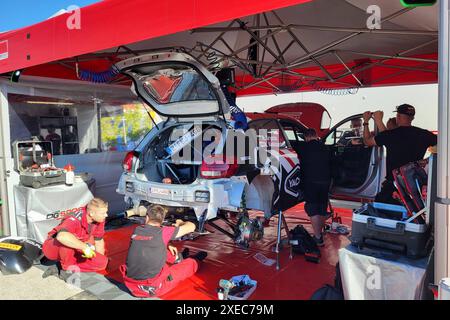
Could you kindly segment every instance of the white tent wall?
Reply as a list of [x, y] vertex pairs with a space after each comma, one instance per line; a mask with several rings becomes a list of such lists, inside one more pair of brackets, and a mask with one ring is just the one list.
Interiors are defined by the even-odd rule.
[[404, 103], [408, 103], [416, 107], [417, 115], [414, 121], [414, 125], [434, 131], [437, 130], [438, 92], [438, 87], [436, 83], [431, 85], [422, 85], [400, 86], [369, 88], [362, 88], [356, 94], [338, 95], [331, 95], [318, 92], [310, 92], [290, 93], [275, 95], [269, 95], [238, 97], [237, 104], [247, 112], [262, 112], [268, 108], [280, 104], [298, 102], [313, 102], [321, 104], [328, 110], [332, 119], [332, 125], [349, 116], [368, 110], [382, 110], [385, 114], [384, 118], [386, 122], [388, 118], [396, 116], [393, 112], [396, 106]]

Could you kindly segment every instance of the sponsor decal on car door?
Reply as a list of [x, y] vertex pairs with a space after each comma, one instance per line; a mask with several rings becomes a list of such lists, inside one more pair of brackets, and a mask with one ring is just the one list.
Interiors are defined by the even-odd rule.
[[296, 153], [286, 148], [284, 148], [279, 150], [278, 160], [279, 158], [279, 171], [273, 176], [274, 184], [276, 185], [273, 206], [274, 211], [277, 209], [285, 210], [297, 204], [300, 200], [302, 195], [300, 189], [300, 170], [299, 161]]

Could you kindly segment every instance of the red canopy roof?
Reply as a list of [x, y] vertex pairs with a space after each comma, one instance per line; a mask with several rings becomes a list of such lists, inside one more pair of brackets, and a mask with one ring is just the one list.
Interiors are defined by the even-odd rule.
[[225, 21], [238, 17], [242, 17], [310, 1], [311, 0], [229, 0], [225, 1], [215, 0], [161, 0], [157, 1], [139, 0], [106, 0], [81, 8], [80, 14], [81, 22], [80, 29], [68, 30], [67, 23], [68, 18], [75, 13], [67, 13], [28, 27], [0, 34], [0, 43], [7, 40], [8, 58], [0, 61], [0, 73], [2, 73], [98, 51], [179, 32]]
[[[80, 13], [80, 29], [69, 30], [66, 23], [75, 13], [64, 14], [29, 27], [0, 34], [0, 73], [26, 68], [24, 74], [77, 80], [76, 65], [81, 69], [97, 72], [108, 70], [114, 62], [129, 56], [161, 49], [174, 48], [190, 53], [212, 69], [228, 65], [236, 68], [236, 89], [239, 95], [306, 90], [351, 89], [368, 86], [432, 83], [437, 82], [437, 6], [426, 8], [404, 9], [398, 1], [386, 0], [255, 0], [229, 0], [225, 2], [216, 0], [164, 0], [158, 1], [136, 0], [106, 0], [83, 8]], [[368, 29], [366, 23], [370, 15], [366, 11], [369, 5], [378, 5], [381, 9], [381, 29]], [[128, 84], [127, 80], [119, 77], [112, 82]]]

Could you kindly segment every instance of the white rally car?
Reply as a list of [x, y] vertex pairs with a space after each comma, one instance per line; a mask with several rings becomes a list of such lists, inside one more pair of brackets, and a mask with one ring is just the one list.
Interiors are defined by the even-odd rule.
[[[295, 144], [302, 139], [302, 134], [307, 127], [288, 112], [274, 113], [270, 116], [250, 116], [247, 130], [235, 129], [228, 102], [220, 86], [219, 80], [200, 63], [186, 53], [164, 52], [134, 57], [120, 62], [116, 65], [120, 72], [132, 78], [135, 93], [164, 119], [147, 134], [135, 150], [128, 153], [123, 163], [124, 170], [119, 183], [117, 191], [124, 196], [126, 202], [135, 207], [143, 203], [161, 204], [174, 213], [195, 216], [201, 231], [206, 221], [210, 222], [220, 217], [222, 212], [251, 209], [263, 211], [267, 217], [281, 210], [286, 210], [302, 201], [302, 193], [300, 189], [300, 169]], [[359, 195], [370, 198], [376, 194], [379, 174], [374, 162], [379, 156], [379, 151], [349, 144], [348, 148], [336, 147], [337, 153], [346, 168], [342, 173], [341, 186], [338, 190], [341, 195]], [[341, 127], [335, 127], [323, 140], [334, 146], [341, 133]], [[359, 170], [357, 182], [345, 175]], [[346, 154], [352, 157], [346, 160]]]

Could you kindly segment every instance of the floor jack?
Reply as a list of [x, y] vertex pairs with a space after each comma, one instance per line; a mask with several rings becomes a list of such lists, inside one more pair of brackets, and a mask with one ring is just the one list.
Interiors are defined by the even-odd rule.
[[338, 213], [334, 211], [334, 209], [331, 204], [331, 202], [329, 199], [328, 203], [328, 207], [329, 211], [328, 212], [328, 216], [329, 218], [327, 220], [330, 218], [331, 218], [331, 223], [335, 222], [336, 223], [342, 224], [342, 220]]

